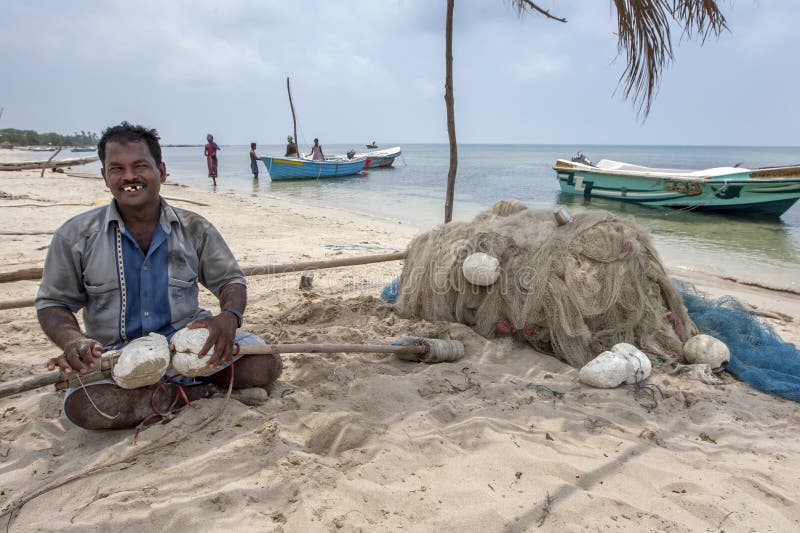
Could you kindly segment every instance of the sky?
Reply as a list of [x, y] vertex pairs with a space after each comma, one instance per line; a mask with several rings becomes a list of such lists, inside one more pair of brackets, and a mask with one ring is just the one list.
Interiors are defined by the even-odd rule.
[[[285, 81], [290, 76], [300, 139], [303, 144], [318, 136], [323, 144], [377, 142], [381, 145], [448, 142], [444, 98], [446, 0], [359, 0], [294, 2], [283, 0], [124, 0], [90, 1], [32, 0], [28, 2], [4, 2], [0, 24], [0, 127], [69, 133], [83, 130], [96, 132], [124, 120], [157, 128], [166, 143], [204, 143], [206, 133], [213, 133], [220, 144], [281, 144], [293, 128]], [[533, 14], [520, 19], [507, 0], [456, 0], [454, 20], [454, 87], [457, 136], [460, 143], [800, 146], [800, 67], [800, 3], [796, 0], [718, 0], [731, 30], [700, 44], [674, 31], [674, 60], [665, 72], [649, 118], [643, 122], [617, 85], [626, 61], [617, 51], [615, 11], [610, 0], [539, 0], [539, 5], [568, 20], [565, 25]]]

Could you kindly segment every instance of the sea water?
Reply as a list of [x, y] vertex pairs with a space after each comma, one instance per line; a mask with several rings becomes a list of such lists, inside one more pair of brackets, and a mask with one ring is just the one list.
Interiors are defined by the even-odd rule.
[[[743, 167], [775, 166], [800, 163], [800, 148], [766, 147], [515, 145], [460, 145], [454, 204], [454, 220], [467, 220], [496, 201], [511, 198], [518, 199], [530, 207], [551, 209], [561, 205], [574, 212], [584, 209], [603, 209], [632, 218], [650, 231], [664, 262], [671, 266], [731, 277], [772, 286], [800, 290], [800, 202], [778, 219], [766, 220], [642, 206], [604, 199], [590, 199], [561, 193], [552, 166], [558, 158], [569, 158], [579, 150], [592, 160], [610, 159], [654, 167], [701, 169], [742, 163]], [[443, 222], [445, 193], [449, 161], [449, 147], [445, 144], [402, 145], [403, 154], [391, 168], [367, 170], [355, 176], [316, 180], [271, 182], [263, 163], [259, 162], [260, 177], [254, 180], [250, 171], [249, 146], [223, 146], [219, 154], [219, 174], [215, 188], [208, 177], [203, 147], [164, 147], [163, 154], [172, 181], [185, 184], [212, 194], [228, 193], [245, 196], [271, 196], [356, 212], [425, 230]], [[342, 154], [353, 148], [360, 152], [366, 150], [362, 145], [322, 144], [326, 154]], [[264, 145], [257, 148], [258, 155], [283, 156], [285, 145]], [[267, 236], [269, 231], [269, 215], [263, 219]], [[382, 143], [381, 149], [395, 145]]]

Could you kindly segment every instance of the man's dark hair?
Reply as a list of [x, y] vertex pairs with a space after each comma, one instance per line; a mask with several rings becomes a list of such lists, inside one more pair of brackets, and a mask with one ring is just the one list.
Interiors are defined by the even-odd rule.
[[250, 144], [251, 148], [255, 149], [256, 148], [256, 144], [257, 143], [253, 142]]
[[160, 165], [162, 161], [161, 148], [159, 142], [160, 138], [156, 129], [148, 129], [140, 125], [133, 125], [125, 121], [118, 125], [107, 128], [103, 133], [98, 144], [98, 154], [100, 159], [101, 165], [104, 165], [106, 143], [111, 142], [118, 142], [122, 143], [137, 142], [144, 142], [148, 145], [149, 150], [157, 165]]

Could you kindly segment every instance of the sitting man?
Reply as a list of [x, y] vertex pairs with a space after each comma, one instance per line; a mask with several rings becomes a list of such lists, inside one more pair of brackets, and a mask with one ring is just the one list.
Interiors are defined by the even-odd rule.
[[297, 145], [294, 141], [293, 137], [290, 134], [287, 138], [287, 143], [285, 157], [298, 157], [298, 150]]
[[[180, 394], [186, 401], [211, 395], [219, 386], [227, 386], [233, 372], [233, 387], [272, 387], [282, 368], [279, 356], [243, 356], [231, 368], [234, 344], [264, 344], [257, 336], [239, 331], [247, 299], [245, 277], [221, 235], [207, 220], [195, 213], [168, 205], [158, 193], [167, 176], [156, 131], [124, 122], [105, 131], [98, 144], [103, 177], [114, 199], [107, 205], [73, 217], [57, 230], [49, 248], [35, 305], [43, 331], [64, 353], [48, 362], [48, 369], [60, 368], [66, 374], [83, 374], [98, 367], [100, 354], [105, 350], [120, 348], [132, 340], [155, 332], [169, 337], [184, 326], [209, 329], [209, 337], [200, 355], [212, 352], [210, 362], [221, 369], [207, 378], [209, 382], [183, 388], [173, 382], [134, 389], [122, 389], [108, 379], [69, 391], [65, 400], [65, 413], [72, 422], [87, 429], [131, 428], [150, 417], [157, 405], [171, 406]], [[218, 298], [221, 312], [215, 315], [198, 307], [198, 280]], [[85, 334], [81, 332], [74, 314], [82, 308]]]

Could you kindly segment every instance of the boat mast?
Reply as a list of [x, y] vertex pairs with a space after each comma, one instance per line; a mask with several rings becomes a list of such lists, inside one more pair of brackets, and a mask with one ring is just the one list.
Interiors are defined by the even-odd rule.
[[293, 121], [293, 126], [294, 140], [296, 144], [297, 148], [297, 156], [299, 159], [300, 155], [299, 140], [297, 136], [296, 118], [292, 98], [290, 86], [290, 79], [291, 78], [287, 77], [287, 89], [289, 100]]

